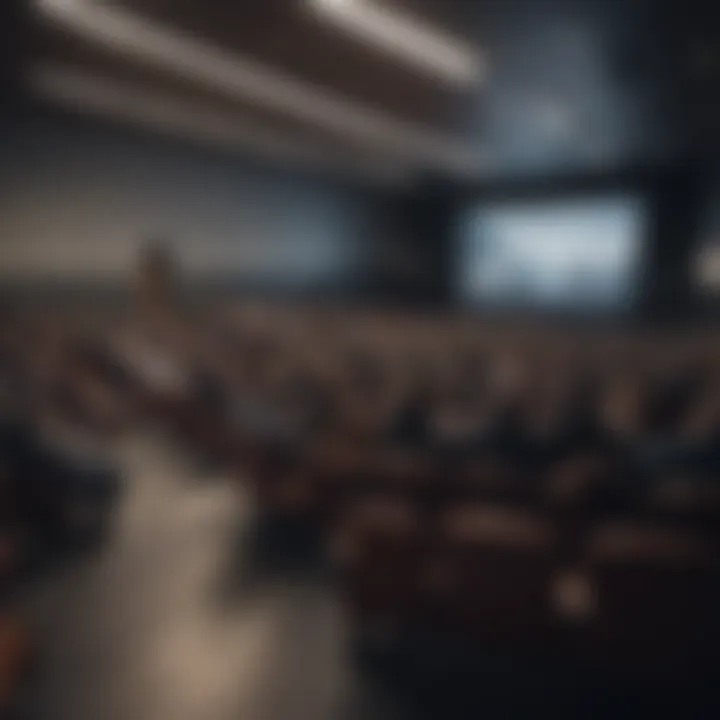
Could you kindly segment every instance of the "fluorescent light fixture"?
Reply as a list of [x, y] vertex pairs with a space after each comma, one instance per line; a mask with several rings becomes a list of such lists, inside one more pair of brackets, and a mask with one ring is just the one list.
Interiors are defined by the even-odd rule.
[[35, 0], [35, 6], [42, 18], [121, 57], [173, 74], [241, 102], [249, 102], [311, 124], [346, 140], [386, 154], [388, 158], [451, 172], [467, 170], [471, 154], [466, 143], [417, 125], [400, 120], [279, 72], [252, 60], [222, 49], [117, 6], [95, 3], [90, 0]]
[[306, 0], [317, 17], [331, 21], [352, 35], [440, 79], [456, 85], [468, 85], [479, 82], [484, 78], [485, 61], [476, 48], [405, 13], [389, 8], [371, 0]]

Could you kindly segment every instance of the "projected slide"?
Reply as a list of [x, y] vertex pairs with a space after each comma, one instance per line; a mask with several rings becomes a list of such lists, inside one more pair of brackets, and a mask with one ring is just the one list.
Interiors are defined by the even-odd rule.
[[632, 301], [637, 285], [645, 222], [643, 203], [634, 197], [612, 197], [602, 199], [524, 203], [497, 203], [473, 210], [465, 218], [462, 226], [459, 271], [459, 292], [464, 300], [498, 306], [533, 307], [575, 310], [612, 310], [627, 307]]

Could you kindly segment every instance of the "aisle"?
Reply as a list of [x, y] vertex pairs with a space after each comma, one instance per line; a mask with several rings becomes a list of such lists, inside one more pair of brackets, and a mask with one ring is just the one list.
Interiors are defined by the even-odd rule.
[[31, 720], [211, 720], [320, 720], [327, 718], [395, 717], [350, 671], [346, 659], [342, 620], [331, 587], [310, 572], [262, 571], [247, 546], [253, 516], [249, 501], [235, 483], [225, 478], [198, 478], [180, 457], [160, 443], [143, 440], [126, 443], [119, 453], [126, 471], [126, 487], [110, 541], [95, 556], [73, 561], [44, 579], [29, 594], [30, 617], [35, 624], [43, 655], [26, 690], [22, 717]]

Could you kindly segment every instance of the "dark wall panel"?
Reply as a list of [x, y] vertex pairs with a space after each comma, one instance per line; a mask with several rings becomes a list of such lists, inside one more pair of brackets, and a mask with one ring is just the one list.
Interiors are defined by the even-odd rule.
[[690, 278], [693, 248], [699, 235], [703, 199], [707, 184], [707, 170], [698, 164], [669, 167], [634, 167], [617, 172], [510, 180], [483, 184], [453, 186], [435, 181], [425, 182], [398, 204], [398, 216], [406, 251], [422, 265], [413, 277], [403, 285], [405, 296], [436, 304], [452, 305], [457, 274], [459, 239], [458, 225], [465, 209], [499, 200], [518, 201], [603, 196], [628, 193], [638, 197], [646, 204], [647, 220], [644, 242], [644, 260], [632, 316], [650, 319], [677, 317], [694, 311]]

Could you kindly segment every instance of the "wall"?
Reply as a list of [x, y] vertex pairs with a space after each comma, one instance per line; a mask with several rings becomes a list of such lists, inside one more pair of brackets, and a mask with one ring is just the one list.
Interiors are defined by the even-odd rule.
[[132, 275], [140, 247], [158, 237], [175, 250], [186, 274], [197, 282], [226, 282], [288, 288], [360, 288], [373, 259], [369, 250], [378, 220], [374, 196], [363, 190], [323, 178], [284, 170], [256, 161], [234, 158], [193, 149], [151, 136], [58, 114], [34, 110], [5, 123], [0, 140], [0, 284], [37, 283], [122, 283]]
[[578, 176], [459, 186], [428, 178], [406, 192], [390, 196], [319, 177], [279, 169], [265, 163], [197, 150], [151, 136], [61, 115], [31, 111], [10, 121], [0, 118], [0, 288], [61, 286], [78, 288], [121, 285], [131, 277], [140, 247], [159, 236], [176, 249], [185, 272], [200, 287], [254, 287], [372, 297], [407, 304], [449, 305], [455, 276], [456, 219], [462, 208], [492, 198], [555, 197], [623, 190], [639, 191], [648, 198], [651, 216], [643, 307], [647, 316], [672, 315], [690, 310], [689, 271], [690, 240], [696, 237], [704, 174], [693, 167], [633, 170], [612, 175]]

